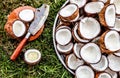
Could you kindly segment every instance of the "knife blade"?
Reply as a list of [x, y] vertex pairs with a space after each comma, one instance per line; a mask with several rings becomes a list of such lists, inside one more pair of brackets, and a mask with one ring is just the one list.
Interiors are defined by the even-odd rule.
[[33, 22], [31, 23], [27, 33], [25, 37], [20, 43], [13, 53], [10, 58], [12, 61], [16, 60], [16, 59], [20, 53], [25, 44], [31, 35], [34, 35], [38, 32], [45, 22], [48, 16], [49, 12], [49, 5], [45, 4], [44, 3], [41, 7], [36, 9], [35, 14], [35, 18]]

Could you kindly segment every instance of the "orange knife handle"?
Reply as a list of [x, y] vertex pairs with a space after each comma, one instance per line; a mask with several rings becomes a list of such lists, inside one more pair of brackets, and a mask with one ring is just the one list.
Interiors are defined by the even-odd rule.
[[20, 43], [13, 53], [11, 57], [9, 58], [13, 61], [16, 60], [16, 59], [20, 53], [26, 42], [27, 42], [28, 38], [24, 38]]

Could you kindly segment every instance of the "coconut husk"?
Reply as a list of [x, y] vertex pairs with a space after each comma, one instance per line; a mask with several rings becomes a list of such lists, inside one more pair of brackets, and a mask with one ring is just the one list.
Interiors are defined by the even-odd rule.
[[[67, 20], [65, 21], [70, 21], [75, 19], [78, 15], [79, 13], [79, 9], [77, 5], [75, 4], [77, 6], [77, 10], [70, 16], [66, 17], [62, 17], [59, 12], [58, 15], [59, 13], [59, 18], [64, 21]], [[63, 6], [62, 10], [64, 8]], [[70, 3], [73, 4], [75, 3]]]

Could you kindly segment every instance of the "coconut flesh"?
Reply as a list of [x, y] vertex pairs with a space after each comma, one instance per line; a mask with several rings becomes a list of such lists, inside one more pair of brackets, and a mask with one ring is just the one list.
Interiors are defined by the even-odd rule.
[[78, 5], [79, 7], [80, 8], [84, 6], [86, 4], [87, 0], [70, 0], [70, 3], [74, 3]]
[[73, 43], [72, 42], [66, 45], [63, 45], [57, 44], [57, 47], [58, 51], [62, 52], [60, 53], [65, 53], [66, 54], [70, 52], [71, 52], [71, 51], [73, 47]]
[[27, 9], [23, 9], [25, 10], [20, 11], [19, 16], [20, 19], [26, 22], [30, 22], [31, 21], [34, 19], [34, 14], [33, 10]]
[[75, 76], [76, 74], [76, 78], [94, 78], [94, 71], [88, 66], [79, 66], [76, 71]]
[[97, 77], [100, 78], [112, 78], [110, 74], [106, 73], [102, 73]]
[[76, 70], [77, 67], [84, 64], [84, 61], [80, 59], [79, 59], [73, 54], [69, 54], [71, 55], [68, 55], [66, 62], [69, 68], [73, 70]]
[[26, 31], [26, 27], [24, 23], [22, 21], [18, 20], [14, 21], [14, 22], [12, 26], [12, 29], [14, 34], [16, 37], [20, 37], [24, 35]]
[[106, 24], [110, 27], [114, 27], [115, 23], [116, 14], [115, 10], [115, 6], [111, 4], [111, 5], [108, 6], [105, 11], [105, 18]]
[[36, 64], [39, 60], [40, 62], [41, 56], [41, 54], [38, 50], [34, 49], [30, 49], [26, 51], [24, 55], [24, 57], [25, 61], [29, 64]]
[[99, 22], [95, 19], [91, 17], [86, 17], [82, 19], [79, 23], [79, 32], [83, 38], [89, 39], [93, 39], [94, 38], [99, 34], [101, 30]]
[[75, 55], [79, 58], [81, 58], [80, 53], [79, 54], [81, 47], [84, 45], [80, 43], [75, 43], [73, 49]]
[[84, 60], [88, 63], [96, 63], [100, 61], [101, 57], [101, 51], [99, 47], [99, 46], [94, 43], [89, 43], [87, 44], [86, 44], [81, 48], [80, 53], [81, 56], [83, 60]]
[[75, 4], [70, 4], [66, 6], [59, 11], [61, 12], [59, 12], [62, 17], [67, 17], [71, 16], [75, 13], [78, 8]]
[[71, 41], [72, 37], [71, 31], [68, 29], [58, 29], [60, 30], [56, 31], [56, 41], [61, 45], [65, 45], [69, 43]]
[[108, 66], [108, 61], [106, 57], [107, 56], [102, 55], [102, 57], [100, 61], [98, 63], [94, 64], [89, 64], [93, 67], [92, 68], [98, 71], [104, 71]]
[[110, 54], [109, 56], [108, 54], [109, 67], [110, 69], [117, 72], [120, 71], [120, 64], [119, 60], [120, 62], [120, 57], [118, 57], [112, 54]]
[[115, 5], [117, 15], [118, 14], [120, 14], [120, 0], [110, 0], [110, 3]]
[[100, 1], [96, 2], [90, 2], [85, 5], [85, 9], [84, 7], [86, 13], [95, 14], [95, 13], [99, 13], [102, 9], [104, 7], [104, 3]]
[[112, 31], [110, 31], [106, 34], [104, 39], [105, 47], [109, 50], [114, 52], [115, 51], [119, 50], [120, 48], [120, 36], [118, 32], [114, 31], [110, 30]]

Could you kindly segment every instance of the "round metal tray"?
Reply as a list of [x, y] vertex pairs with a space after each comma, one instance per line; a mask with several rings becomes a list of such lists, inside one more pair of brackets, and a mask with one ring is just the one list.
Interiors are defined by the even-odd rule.
[[[55, 30], [59, 22], [58, 13], [57, 15], [54, 22], [53, 31], [53, 40], [55, 51], [59, 59], [65, 68], [74, 75], [75, 73], [75, 72], [67, 67], [64, 60], [65, 60], [65, 59], [64, 55], [60, 54], [57, 49], [56, 46], [57, 44], [55, 40]], [[63, 5], [61, 8], [68, 4], [69, 2], [69, 0], [67, 0]]]

